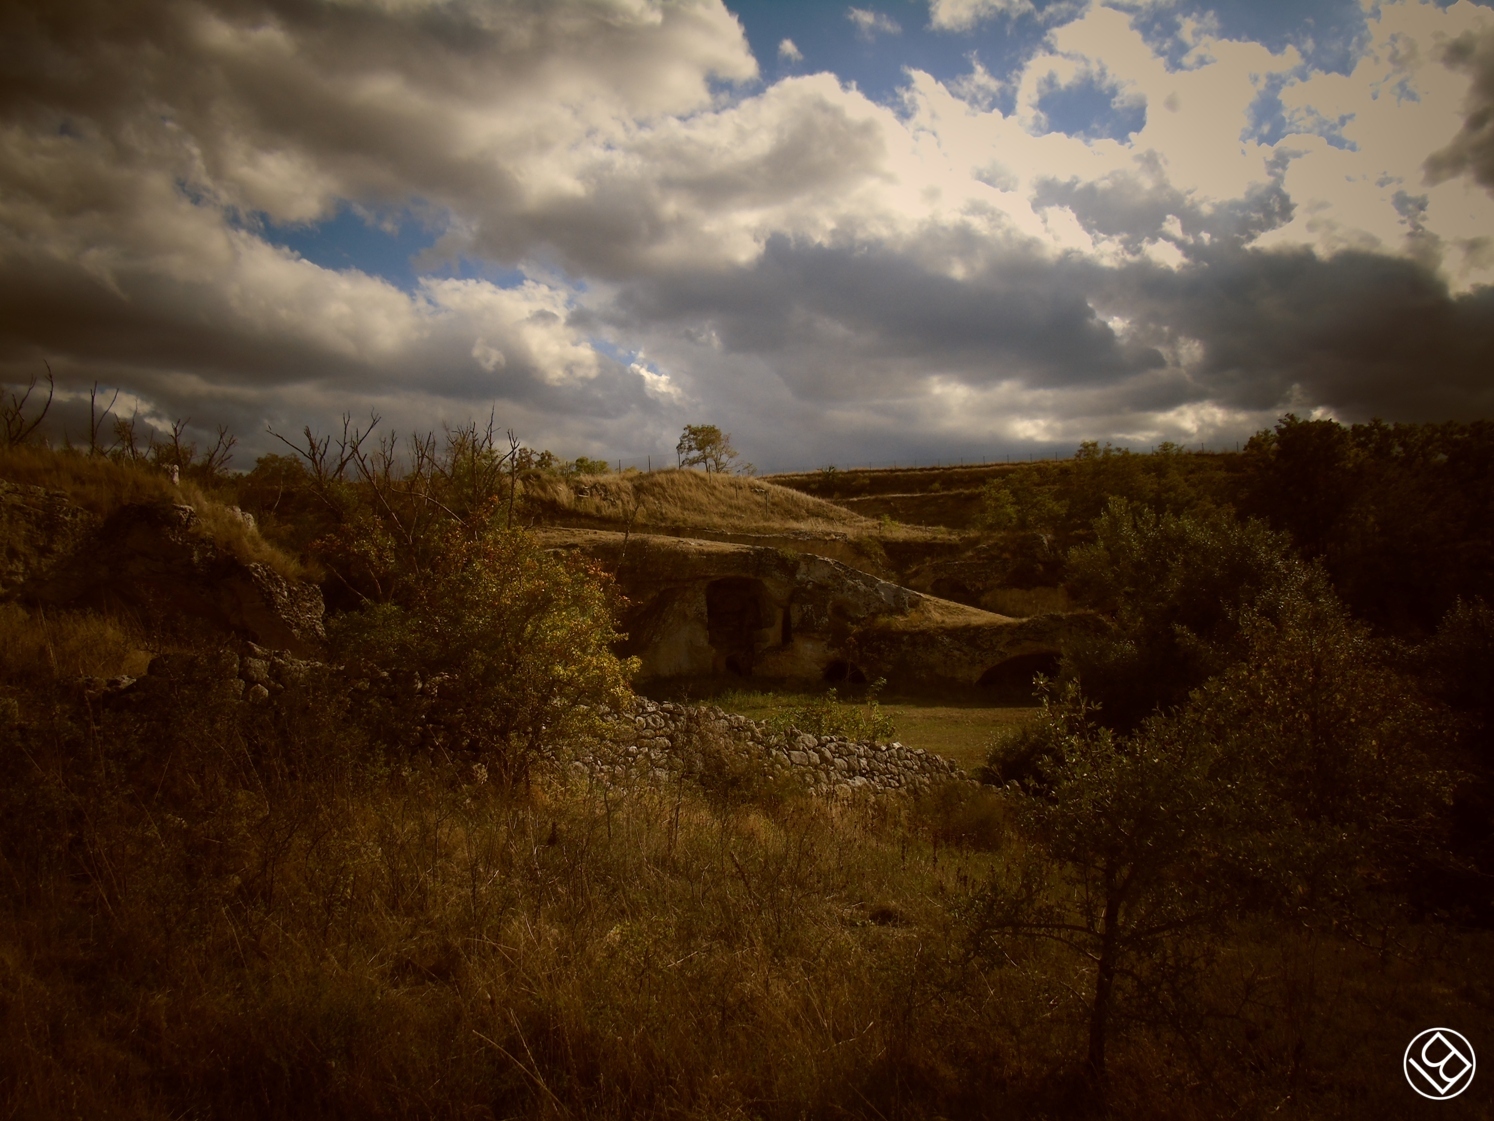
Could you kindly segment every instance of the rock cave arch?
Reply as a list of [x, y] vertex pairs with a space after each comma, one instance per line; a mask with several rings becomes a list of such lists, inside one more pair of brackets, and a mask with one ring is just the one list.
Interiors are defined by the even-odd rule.
[[935, 579], [930, 586], [931, 594], [940, 598], [972, 606], [979, 606], [979, 595], [960, 579], [948, 576], [942, 576]]
[[781, 613], [763, 582], [751, 577], [724, 577], [710, 582], [706, 587], [707, 629], [709, 643], [715, 653], [716, 670], [750, 677], [758, 653], [775, 640]]
[[822, 675], [825, 682], [838, 685], [844, 684], [853, 685], [867, 684], [868, 679], [864, 671], [858, 666], [841, 658], [830, 662], [825, 668]]
[[977, 685], [993, 699], [1015, 703], [1035, 701], [1038, 697], [1032, 680], [1039, 673], [1049, 677], [1057, 676], [1060, 660], [1059, 652], [1049, 651], [1016, 655], [988, 668], [977, 681]]

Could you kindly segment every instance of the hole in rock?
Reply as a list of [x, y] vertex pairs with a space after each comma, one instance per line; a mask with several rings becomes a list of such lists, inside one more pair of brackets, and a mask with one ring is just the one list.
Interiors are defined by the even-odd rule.
[[941, 598], [968, 605], [979, 606], [979, 595], [960, 579], [949, 577], [939, 577], [933, 581], [930, 589], [932, 594]]
[[1057, 653], [1047, 652], [1020, 655], [1007, 659], [988, 669], [979, 678], [977, 685], [988, 693], [993, 699], [1014, 702], [1030, 702], [1036, 700], [1037, 695], [1033, 680], [1038, 673], [1052, 678], [1058, 673], [1060, 657]]
[[726, 577], [711, 582], [706, 589], [707, 623], [708, 640], [718, 657], [718, 666], [732, 673], [750, 677], [757, 652], [770, 642], [777, 619], [777, 610], [762, 581], [745, 577]]
[[823, 673], [823, 678], [827, 683], [838, 684], [862, 685], [867, 683], [866, 673], [859, 667], [845, 660], [835, 660], [828, 664]]

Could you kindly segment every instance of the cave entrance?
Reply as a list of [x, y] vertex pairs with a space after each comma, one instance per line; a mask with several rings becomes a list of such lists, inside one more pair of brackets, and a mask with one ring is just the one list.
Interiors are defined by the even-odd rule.
[[931, 594], [940, 598], [971, 606], [979, 606], [979, 595], [960, 579], [947, 576], [935, 578], [930, 587]]
[[1013, 704], [1034, 703], [1038, 698], [1033, 678], [1038, 674], [1054, 678], [1059, 671], [1060, 655], [1052, 652], [1019, 655], [1005, 660], [986, 670], [976, 683], [994, 701]]
[[708, 640], [716, 655], [717, 669], [743, 676], [751, 676], [757, 653], [772, 642], [780, 614], [761, 580], [744, 577], [726, 577], [711, 582], [706, 589], [707, 624]]
[[863, 685], [867, 683], [866, 673], [859, 667], [852, 663], [845, 660], [834, 660], [827, 665], [823, 673], [823, 680], [828, 683], [838, 685]]

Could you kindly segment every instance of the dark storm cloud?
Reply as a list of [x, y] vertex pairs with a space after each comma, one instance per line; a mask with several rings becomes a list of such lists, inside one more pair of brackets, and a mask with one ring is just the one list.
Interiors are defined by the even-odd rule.
[[1272, 409], [1298, 398], [1356, 420], [1375, 416], [1407, 420], [1469, 419], [1494, 412], [1494, 289], [1483, 287], [1455, 297], [1429, 267], [1411, 260], [1361, 252], [1342, 252], [1323, 260], [1309, 250], [1271, 251], [1224, 249], [1176, 271], [1147, 267], [1125, 270], [1111, 278], [1110, 297], [1153, 326], [1200, 340], [1206, 353], [1195, 375], [1218, 399], [1246, 409]]
[[[1309, 250], [1269, 251], [1192, 244], [1193, 261], [1177, 270], [1143, 262], [1110, 269], [1077, 257], [1055, 259], [1010, 248], [975, 274], [955, 279], [880, 246], [824, 247], [775, 239], [751, 268], [678, 277], [629, 290], [617, 307], [625, 321], [642, 324], [707, 322], [727, 352], [767, 358], [798, 397], [821, 402], [904, 397], [932, 374], [976, 387], [1011, 380], [1031, 389], [1069, 389], [1110, 395], [1116, 412], [1159, 412], [1198, 400], [1249, 412], [1319, 404], [1346, 416], [1430, 419], [1487, 415], [1494, 405], [1494, 291], [1484, 287], [1456, 297], [1423, 263], [1371, 253], [1344, 252], [1322, 260]], [[1269, 195], [1256, 206], [1208, 222], [1234, 231], [1279, 204]], [[1199, 358], [1169, 373], [1165, 356], [1187, 342], [1202, 348]], [[1095, 309], [1125, 318], [1119, 334]]]
[[1468, 95], [1463, 126], [1451, 143], [1427, 159], [1426, 168], [1429, 180], [1435, 183], [1468, 172], [1484, 187], [1494, 188], [1494, 27], [1480, 37], [1470, 32], [1459, 36], [1444, 49], [1443, 60], [1447, 65], [1469, 73], [1474, 81]]
[[[227, 420], [243, 433], [376, 406], [402, 428], [498, 406], [543, 440], [578, 439], [571, 452], [670, 447], [683, 420], [727, 423], [761, 466], [813, 443], [853, 449], [867, 435], [931, 457], [949, 441], [1038, 440], [1235, 430], [1287, 407], [1328, 406], [1344, 416], [1466, 416], [1489, 410], [1490, 290], [1451, 293], [1435, 268], [1439, 254], [1463, 252], [1471, 278], [1483, 267], [1437, 190], [1390, 176], [1377, 214], [1315, 156], [1263, 149], [1217, 180], [1197, 154], [1212, 125], [1201, 96], [1173, 104], [1159, 85], [1138, 132], [1085, 125], [1149, 72], [1125, 51], [1083, 62], [1083, 74], [1116, 74], [1074, 105], [1070, 131], [1130, 137], [1122, 145], [1026, 132], [1018, 119], [951, 106], [928, 116], [872, 104], [834, 74], [808, 74], [736, 94], [721, 85], [756, 73], [739, 27], [715, 0], [295, 2], [291, 0], [25, 0], [0, 7], [0, 381], [24, 382], [51, 358], [76, 416], [92, 381], [121, 386], [155, 415]], [[300, 260], [267, 238], [347, 214], [419, 214], [437, 241], [402, 283]], [[1489, 179], [1490, 40], [1450, 36], [1444, 61], [1475, 76], [1466, 114], [1409, 156], [1410, 167], [1464, 126], [1433, 171]], [[1262, 235], [1314, 243], [1316, 251], [1251, 248]], [[1125, 30], [1113, 10], [1094, 8], [1108, 42]], [[459, 258], [502, 284], [451, 278]], [[1343, 244], [1385, 246], [1384, 252], [1333, 252]], [[1362, 159], [1356, 184], [1382, 177]], [[1010, 173], [978, 178], [996, 160]]]
[[976, 273], [955, 277], [930, 267], [916, 256], [877, 244], [819, 245], [774, 236], [758, 261], [742, 269], [690, 273], [632, 287], [618, 300], [624, 323], [709, 323], [727, 350], [769, 358], [795, 392], [808, 399], [831, 400], [910, 391], [923, 377], [942, 374], [975, 385], [1011, 380], [1057, 387], [1124, 377], [1163, 364], [1156, 350], [1127, 348], [1087, 301], [1085, 288], [1093, 285], [1093, 267], [1078, 260], [1055, 262], [1019, 245], [1006, 245]]
[[[1169, 240], [1186, 254], [1220, 242], [1240, 247], [1257, 237], [1292, 220], [1294, 204], [1278, 180], [1254, 185], [1243, 198], [1208, 207], [1203, 206], [1169, 183], [1155, 166], [1150, 177], [1134, 172], [1115, 173], [1094, 181], [1044, 179], [1037, 182], [1033, 204], [1040, 207], [1058, 205], [1068, 207], [1088, 233], [1118, 240], [1131, 253], [1140, 253], [1148, 241]], [[1178, 234], [1168, 229], [1171, 220], [1176, 220]]]

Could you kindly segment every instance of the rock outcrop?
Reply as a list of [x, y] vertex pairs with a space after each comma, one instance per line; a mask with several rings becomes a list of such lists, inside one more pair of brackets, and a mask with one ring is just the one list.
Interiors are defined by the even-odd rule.
[[75, 553], [97, 526], [98, 520], [87, 511], [70, 502], [65, 494], [37, 486], [18, 484], [0, 480], [0, 596], [9, 593], [29, 580], [45, 576], [57, 565]]
[[24, 581], [18, 595], [41, 604], [127, 610], [166, 630], [199, 629], [215, 634], [226, 631], [266, 646], [303, 654], [315, 652], [324, 641], [322, 596], [315, 586], [287, 579], [264, 564], [241, 559], [197, 529], [197, 514], [190, 505], [130, 504], [118, 509], [91, 533], [80, 537], [67, 552]]
[[621, 625], [628, 635], [621, 652], [640, 658], [642, 679], [733, 674], [784, 681], [869, 681], [881, 676], [895, 686], [970, 687], [1003, 680], [1009, 669], [1029, 690], [1033, 669], [1050, 672], [1066, 637], [1096, 625], [1091, 616], [1052, 613], [1019, 620], [901, 587], [830, 558], [787, 550], [656, 535], [634, 535], [582, 530], [548, 530], [537, 535], [550, 549], [586, 551], [614, 572], [630, 603]]

